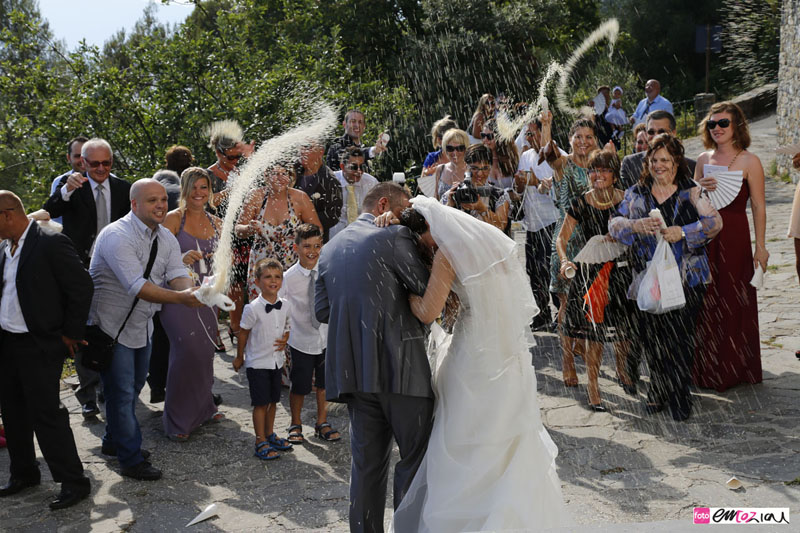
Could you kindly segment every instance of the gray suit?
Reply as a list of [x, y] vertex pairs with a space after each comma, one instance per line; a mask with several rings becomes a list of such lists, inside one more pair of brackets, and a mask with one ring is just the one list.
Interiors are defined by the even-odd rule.
[[321, 251], [315, 298], [315, 311], [319, 321], [329, 324], [326, 364], [326, 394], [328, 401], [347, 402], [350, 420], [352, 462], [350, 500], [350, 531], [382, 531], [392, 436], [398, 442], [401, 458], [395, 468], [394, 485], [394, 504], [396, 508], [412, 479], [425, 452], [432, 422], [433, 400], [430, 369], [425, 349], [424, 326], [412, 315], [408, 301], [409, 293], [423, 295], [429, 274], [419, 256], [410, 229], [400, 226], [380, 229], [373, 224], [373, 215], [365, 213], [333, 238]]

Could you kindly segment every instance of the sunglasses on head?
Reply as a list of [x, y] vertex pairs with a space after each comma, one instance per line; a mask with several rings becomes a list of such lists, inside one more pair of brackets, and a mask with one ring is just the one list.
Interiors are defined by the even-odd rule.
[[481, 138], [484, 139], [489, 140], [493, 140], [494, 138], [494, 133], [481, 133]]
[[453, 151], [463, 152], [466, 150], [466, 146], [462, 144], [457, 146], [447, 145], [446, 147], [446, 151], [449, 152], [455, 152]]
[[366, 164], [361, 164], [361, 165], [353, 163], [351, 164], [345, 165], [345, 169], [349, 170], [350, 171], [359, 171], [357, 170], [365, 171], [366, 169]]
[[653, 129], [649, 129], [646, 133], [650, 136], [654, 136], [658, 134], [669, 133], [669, 131], [665, 129], [662, 128], [657, 130]]
[[92, 168], [96, 168], [102, 165], [103, 166], [109, 168], [113, 165], [111, 160], [98, 161], [94, 161], [86, 159], [85, 160], [86, 164], [88, 164], [88, 166]]
[[726, 128], [730, 126], [731, 122], [730, 119], [724, 118], [717, 121], [711, 120], [707, 120], [706, 126], [708, 130], [712, 130], [719, 126], [722, 128]]

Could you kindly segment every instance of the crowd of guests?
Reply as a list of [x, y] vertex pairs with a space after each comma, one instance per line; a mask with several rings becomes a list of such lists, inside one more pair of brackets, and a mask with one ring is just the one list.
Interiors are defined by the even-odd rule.
[[[686, 420], [691, 414], [691, 383], [721, 391], [737, 384], [761, 382], [756, 292], [748, 283], [757, 264], [766, 270], [764, 174], [758, 157], [749, 152], [748, 125], [740, 108], [729, 101], [714, 105], [700, 127], [707, 150], [694, 161], [686, 157], [657, 81], [650, 80], [633, 116], [624, 118], [620, 87], [598, 91], [608, 102], [601, 118], [618, 129], [602, 143], [598, 117], [577, 119], [566, 134], [570, 146], [561, 149], [553, 138], [552, 114], [545, 112], [524, 126], [515, 140], [497, 134], [495, 97], [483, 94], [465, 132], [449, 115], [434, 123], [430, 136], [435, 150], [425, 158], [421, 178], [433, 177], [435, 198], [509, 234], [515, 221], [526, 231], [526, 264], [531, 290], [541, 311], [530, 327], [538, 331], [559, 331], [564, 385], [577, 388], [576, 354], [586, 360], [589, 409], [606, 411], [597, 379], [605, 343], [613, 344], [618, 382], [629, 395], [637, 395], [643, 358], [651, 374], [643, 408], [650, 414], [668, 407], [674, 420]], [[106, 140], [76, 137], [67, 144], [68, 171], [55, 179], [44, 209], [64, 226], [61, 234], [38, 228], [14, 193], [0, 190], [0, 238], [8, 239], [3, 251], [2, 343], [0, 397], [11, 462], [11, 478], [0, 492], [3, 497], [40, 483], [32, 442], [34, 432], [61, 492], [51, 508], [69, 507], [89, 495], [89, 483], [80, 464], [65, 409], [57, 399], [62, 357], [75, 354], [80, 385], [75, 393], [86, 418], [97, 416], [104, 402], [106, 427], [101, 452], [118, 458], [122, 475], [141, 480], [158, 480], [163, 473], [151, 464], [135, 413], [135, 401], [148, 381], [153, 404], [164, 401], [163, 426], [166, 437], [183, 443], [202, 425], [222, 420], [221, 396], [212, 392], [214, 352], [225, 351], [217, 309], [203, 306], [193, 292], [211, 272], [228, 207], [229, 182], [255, 148], [235, 121], [220, 121], [206, 130], [215, 161], [207, 168], [196, 166], [190, 149], [175, 145], [166, 152], [164, 169], [132, 183], [113, 175], [114, 152]], [[351, 109], [344, 116], [344, 133], [327, 148], [315, 140], [269, 169], [235, 214], [228, 337], [237, 344], [234, 369], [246, 368], [252, 404], [256, 457], [271, 461], [305, 441], [301, 416], [305, 396], [316, 391], [315, 436], [331, 442], [341, 435], [327, 420], [325, 393], [326, 326], [315, 318], [313, 292], [320, 249], [369, 206], [395, 194], [368, 173], [369, 162], [387, 149], [386, 143], [362, 144], [365, 116]], [[660, 240], [666, 240], [679, 268], [686, 305], [663, 314], [644, 313], [636, 305], [637, 288]], [[85, 325], [96, 326], [115, 341], [110, 365], [96, 372], [82, 364]], [[716, 209], [708, 196], [718, 181], [704, 170], [710, 165], [742, 173], [741, 189], [732, 203]], [[290, 386], [291, 425], [282, 437], [273, 426], [282, 384]], [[637, 151], [620, 162], [614, 142], [626, 124], [636, 124]], [[578, 254], [599, 240], [617, 244], [611, 256], [578, 260]], [[5, 354], [48, 351], [48, 364], [34, 365], [29, 358]], [[751, 250], [746, 206], [749, 198], [757, 242]], [[46, 314], [33, 311], [30, 301], [55, 301]], [[657, 209], [665, 224], [651, 214]]]

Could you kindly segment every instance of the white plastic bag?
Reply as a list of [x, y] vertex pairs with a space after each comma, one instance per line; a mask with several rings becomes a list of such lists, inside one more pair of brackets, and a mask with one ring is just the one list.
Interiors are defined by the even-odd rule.
[[652, 260], [648, 262], [646, 270], [639, 287], [637, 295], [637, 303], [640, 310], [655, 314], [662, 314], [683, 307], [686, 303], [679, 269], [669, 244], [666, 240], [660, 238]]

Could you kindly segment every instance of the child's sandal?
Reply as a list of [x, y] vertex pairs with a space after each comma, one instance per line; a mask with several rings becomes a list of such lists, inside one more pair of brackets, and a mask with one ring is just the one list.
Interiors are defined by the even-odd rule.
[[291, 451], [293, 447], [291, 442], [285, 439], [278, 437], [276, 433], [272, 433], [271, 435], [267, 437], [268, 443], [275, 449], [281, 451]]
[[291, 425], [288, 429], [288, 440], [291, 444], [296, 445], [300, 445], [304, 444], [305, 440], [302, 431], [302, 425]]
[[262, 441], [255, 444], [255, 456], [262, 460], [272, 460], [280, 458], [281, 454], [266, 441]]
[[[334, 437], [330, 436], [335, 433], [339, 433], [337, 430], [333, 429], [330, 423], [324, 422], [326, 423], [319, 424], [315, 426], [315, 436], [325, 441], [332, 442], [337, 441], [341, 439], [341, 435]], [[327, 431], [323, 430], [327, 429]]]

